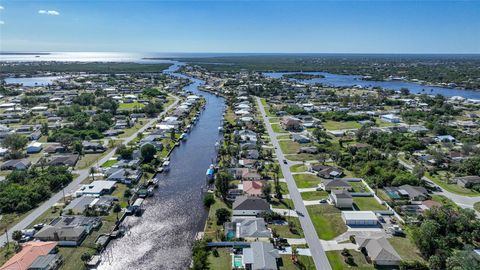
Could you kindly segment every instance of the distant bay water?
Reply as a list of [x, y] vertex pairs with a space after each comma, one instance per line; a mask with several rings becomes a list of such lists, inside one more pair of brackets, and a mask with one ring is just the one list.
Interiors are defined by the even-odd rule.
[[[36, 52], [23, 53], [8, 52], [10, 53], [0, 52], [0, 62], [23, 62], [46, 61], [71, 62], [129, 62], [146, 64], [165, 63], [176, 63], [170, 59], [179, 58], [202, 58], [217, 57], [240, 56], [250, 56], [255, 54], [241, 53], [136, 53], [114, 52]], [[377, 87], [392, 90], [399, 90], [403, 88], [409, 89], [411, 93], [419, 94], [442, 95], [447, 97], [460, 96], [469, 99], [480, 100], [480, 90], [469, 90], [444, 87], [424, 85], [412, 82], [402, 81], [370, 81], [362, 80], [361, 76], [353, 75], [345, 75], [322, 72], [304, 72], [308, 74], [320, 74], [324, 77], [307, 80], [297, 80], [297, 81], [310, 84], [320, 83], [324, 85], [337, 87], [358, 86], [366, 88]], [[47, 84], [52, 81], [48, 79], [36, 78], [21, 79], [13, 78], [7, 78], [6, 83], [20, 83], [25, 86], [29, 86]], [[285, 74], [289, 74], [284, 72], [276, 72], [272, 73], [264, 73], [265, 77], [280, 78]]]

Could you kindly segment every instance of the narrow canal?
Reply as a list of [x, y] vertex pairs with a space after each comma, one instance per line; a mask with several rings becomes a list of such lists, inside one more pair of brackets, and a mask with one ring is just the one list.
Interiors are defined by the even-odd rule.
[[[161, 179], [157, 190], [153, 197], [149, 198], [145, 206], [145, 211], [142, 217], [128, 217], [124, 223], [129, 229], [125, 236], [112, 242], [103, 254], [102, 262], [99, 269], [187, 269], [190, 263], [191, 245], [197, 232], [202, 231], [206, 219], [207, 213], [203, 206], [201, 188], [205, 181], [205, 173], [212, 160], [216, 156], [215, 143], [220, 137], [217, 129], [222, 119], [223, 109], [225, 104], [223, 98], [198, 90], [198, 86], [205, 82], [190, 77], [193, 83], [183, 89], [205, 97], [207, 102], [205, 110], [201, 114], [197, 123], [188, 136], [187, 140], [174, 150], [171, 156], [171, 167], [170, 172], [157, 176]], [[174, 72], [179, 68], [180, 64], [175, 64], [163, 72], [176, 76], [187, 77]]]

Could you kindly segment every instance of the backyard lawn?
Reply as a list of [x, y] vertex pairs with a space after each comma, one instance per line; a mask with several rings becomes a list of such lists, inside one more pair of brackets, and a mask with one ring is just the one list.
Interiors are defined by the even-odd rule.
[[310, 174], [297, 174], [292, 176], [294, 177], [297, 187], [300, 188], [313, 188], [318, 186], [319, 183], [320, 185], [321, 180], [320, 178], [314, 175]]
[[326, 130], [334, 130], [353, 129], [360, 128], [361, 126], [361, 124], [355, 121], [348, 121], [342, 122], [334, 121], [328, 120], [330, 121], [323, 122], [322, 124]]
[[310, 192], [302, 192], [301, 195], [302, 199], [305, 200], [319, 200], [328, 198], [328, 193], [325, 191], [312, 191]]
[[215, 257], [213, 254], [213, 249], [209, 252], [208, 260], [210, 264], [210, 268], [208, 269], [215, 270], [224, 270], [232, 269], [232, 257], [230, 253], [230, 248], [217, 248], [218, 253], [219, 257]]
[[338, 209], [330, 205], [315, 205], [311, 206], [306, 206], [308, 211], [318, 235], [319, 238], [325, 240], [331, 240], [345, 232], [346, 232], [347, 228], [341, 216], [341, 211]]
[[219, 199], [215, 198], [215, 203], [210, 207], [207, 220], [205, 227], [205, 238], [208, 238], [214, 240], [219, 240], [221, 239], [216, 237], [221, 237], [221, 235], [217, 235], [217, 229], [222, 235], [224, 230], [222, 224], [221, 225], [217, 225], [216, 210], [222, 208], [224, 208], [231, 210], [224, 202]]
[[354, 203], [360, 211], [367, 211], [386, 210], [386, 206], [379, 204], [377, 200], [373, 197], [354, 197], [353, 200]]
[[345, 263], [343, 255], [340, 253], [343, 251], [327, 251], [326, 254], [332, 268], [332, 270], [354, 269], [361, 270], [371, 270], [375, 269], [373, 265], [368, 263], [367, 262], [364, 255], [361, 253], [357, 251], [351, 250], [349, 250], [353, 258], [356, 265], [354, 266], [349, 265]]

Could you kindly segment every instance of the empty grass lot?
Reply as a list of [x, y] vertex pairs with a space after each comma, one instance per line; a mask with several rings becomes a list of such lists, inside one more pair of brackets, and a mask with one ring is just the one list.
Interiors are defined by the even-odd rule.
[[334, 121], [328, 120], [330, 121], [323, 122], [322, 124], [326, 130], [334, 130], [353, 129], [360, 128], [361, 126], [361, 124], [355, 121], [348, 121], [342, 122]]
[[221, 239], [217, 239], [217, 230], [221, 231], [220, 235], [223, 235], [223, 230], [224, 232], [223, 226], [222, 224], [218, 225], [217, 224], [217, 219], [215, 214], [217, 209], [224, 208], [231, 210], [225, 203], [220, 200], [216, 198], [214, 204], [210, 207], [207, 220], [205, 227], [205, 238], [208, 238], [214, 240], [219, 240]]
[[279, 144], [281, 149], [284, 154], [296, 154], [301, 147], [302, 146], [298, 143], [291, 140], [281, 140], [283, 141], [279, 141]]
[[375, 198], [373, 197], [354, 197], [353, 200], [354, 203], [360, 211], [369, 211], [384, 210], [388, 209], [383, 205], [379, 204]]
[[101, 165], [102, 168], [107, 168], [112, 166], [118, 162], [119, 161], [115, 159], [111, 159], [109, 160], [108, 160]]
[[315, 265], [312, 257], [310, 256], [298, 256], [298, 262], [299, 266], [295, 265], [292, 261], [291, 259], [291, 255], [281, 255], [281, 261], [279, 264], [279, 269], [282, 270], [295, 270], [299, 269], [310, 270], [316, 270]]
[[303, 153], [299, 154], [296, 154], [286, 155], [286, 157], [288, 160], [295, 161], [304, 161], [315, 160], [320, 156], [316, 155]]
[[411, 241], [411, 240], [405, 237], [390, 237], [392, 238], [387, 238], [387, 239], [404, 261], [419, 261], [424, 262], [424, 260], [421, 256], [420, 253], [417, 248]]
[[270, 203], [272, 207], [272, 208], [287, 209], [291, 209], [294, 207], [291, 199], [287, 199], [283, 198], [282, 200], [275, 199], [277, 198], [272, 198]]
[[295, 164], [297, 165], [293, 165], [290, 167], [290, 171], [293, 172], [306, 172], [307, 170], [307, 166], [302, 164]]
[[356, 266], [351, 266], [345, 263], [344, 258], [341, 253], [343, 251], [327, 251], [326, 254], [332, 268], [334, 270], [354, 269], [359, 270], [371, 270], [375, 269], [375, 267], [367, 262], [364, 255], [358, 251], [350, 250], [350, 253], [354, 259], [355, 265]]
[[280, 124], [271, 124], [272, 130], [277, 133], [287, 133], [287, 131], [282, 128]]
[[127, 110], [133, 109], [137, 109], [137, 108], [139, 109], [144, 107], [145, 105], [142, 103], [137, 102], [134, 102], [130, 103], [120, 103], [119, 105], [119, 109], [129, 109]]
[[310, 174], [297, 174], [292, 176], [294, 177], [297, 187], [300, 188], [312, 188], [317, 187], [321, 180], [320, 179], [320, 178], [314, 175]]
[[305, 200], [319, 200], [328, 198], [328, 193], [325, 191], [313, 191], [311, 192], [302, 192], [301, 195], [302, 199]]
[[345, 232], [346, 232], [347, 228], [344, 222], [341, 217], [341, 211], [338, 209], [330, 205], [315, 205], [313, 206], [307, 206], [307, 209], [311, 218], [319, 238], [325, 240], [331, 240]]

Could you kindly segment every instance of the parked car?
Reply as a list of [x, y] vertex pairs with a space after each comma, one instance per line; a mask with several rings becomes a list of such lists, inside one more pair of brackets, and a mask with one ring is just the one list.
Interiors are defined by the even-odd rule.
[[288, 164], [287, 160], [284, 159], [283, 162], [284, 164]]

